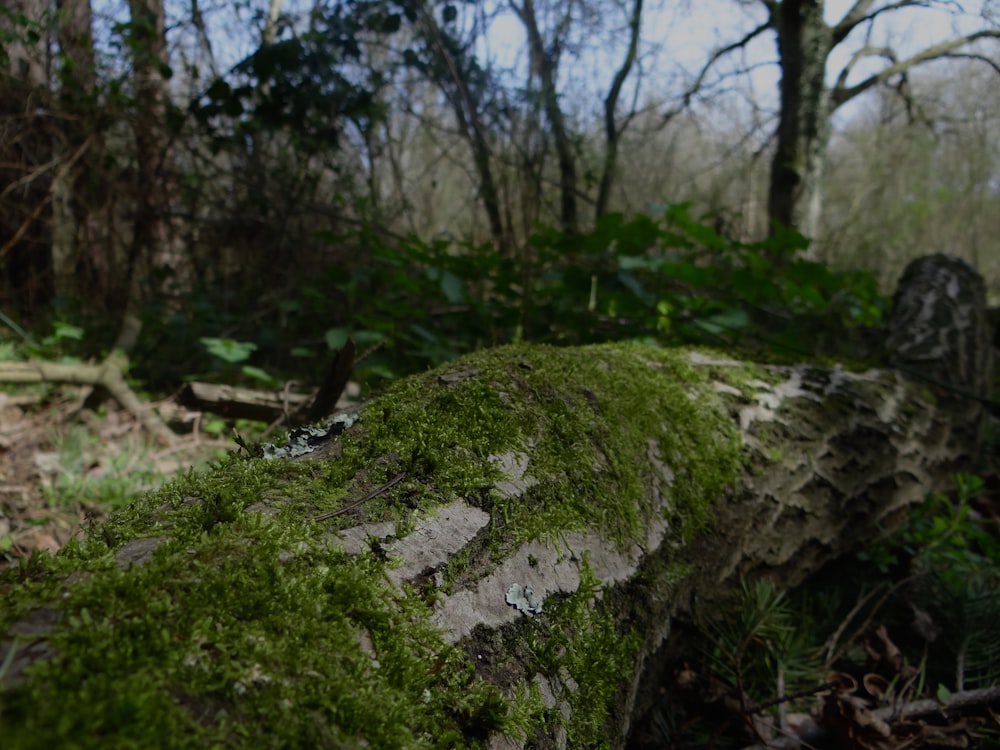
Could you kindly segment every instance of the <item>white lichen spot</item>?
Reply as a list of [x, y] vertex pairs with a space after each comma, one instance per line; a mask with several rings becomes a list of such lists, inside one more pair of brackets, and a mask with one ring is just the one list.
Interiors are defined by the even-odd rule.
[[505, 599], [508, 605], [513, 606], [521, 612], [527, 614], [537, 614], [542, 612], [543, 601], [541, 597], [537, 596], [534, 591], [530, 586], [523, 586], [517, 583], [513, 583], [507, 590]]

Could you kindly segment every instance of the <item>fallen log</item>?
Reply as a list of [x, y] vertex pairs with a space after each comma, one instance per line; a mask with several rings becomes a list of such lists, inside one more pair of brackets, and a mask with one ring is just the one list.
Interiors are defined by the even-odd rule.
[[644, 698], [637, 693], [645, 669], [669, 632], [673, 615], [689, 606], [694, 593], [709, 600], [738, 578], [765, 575], [786, 587], [865, 539], [969, 464], [978, 414], [943, 408], [923, 385], [894, 370], [749, 364], [716, 352], [660, 349], [625, 343], [577, 348], [517, 346], [481, 352], [399, 383], [344, 424], [344, 431], [300, 458], [231, 457], [206, 474], [187, 476], [142, 499], [52, 558], [37, 557], [0, 580], [5, 601], [0, 618], [0, 732], [6, 748], [51, 746], [238, 747], [622, 747]]

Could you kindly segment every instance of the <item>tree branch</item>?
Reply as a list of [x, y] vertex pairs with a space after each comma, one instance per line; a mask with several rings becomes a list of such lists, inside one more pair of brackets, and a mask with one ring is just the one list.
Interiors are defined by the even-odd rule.
[[873, 20], [883, 13], [907, 7], [922, 6], [926, 7], [928, 3], [917, 0], [900, 0], [875, 10], [870, 13], [868, 12], [873, 4], [874, 0], [858, 0], [854, 5], [832, 29], [834, 45], [839, 44], [858, 26], [865, 22]]
[[671, 119], [689, 106], [691, 98], [699, 91], [709, 71], [719, 59], [736, 50], [743, 48], [759, 35], [773, 28], [773, 20], [770, 16], [766, 21], [762, 23], [739, 40], [714, 52], [702, 68], [694, 82], [683, 94], [681, 105], [666, 113], [663, 117], [664, 122]]
[[926, 62], [948, 56], [952, 51], [981, 39], [990, 38], [1000, 38], [1000, 30], [983, 30], [959, 38], [946, 41], [930, 47], [904, 60], [899, 61], [853, 86], [845, 87], [838, 84], [831, 92], [831, 102], [833, 111], [852, 99], [876, 85], [885, 81], [897, 74], [904, 72], [917, 65]]
[[890, 48], [886, 47], [868, 47], [866, 46], [856, 51], [851, 58], [838, 75], [836, 83], [833, 89], [835, 91], [844, 88], [851, 71], [856, 63], [863, 59], [870, 57], [883, 57], [894, 64], [898, 62], [895, 52]]

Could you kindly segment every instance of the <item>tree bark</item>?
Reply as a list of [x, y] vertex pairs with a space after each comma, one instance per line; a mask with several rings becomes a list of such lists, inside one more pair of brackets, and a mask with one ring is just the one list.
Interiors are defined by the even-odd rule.
[[830, 116], [829, 92], [825, 83], [826, 62], [833, 45], [833, 35], [823, 18], [824, 2], [820, 0], [784, 0], [772, 12], [772, 23], [777, 34], [777, 43], [782, 74], [780, 86], [780, 108], [776, 150], [773, 158], [768, 203], [769, 218], [783, 226], [797, 228], [807, 235], [814, 235], [820, 211], [819, 184], [825, 152], [829, 140]]
[[129, 0], [135, 105], [133, 129], [135, 138], [136, 176], [136, 202], [132, 244], [129, 254], [127, 275], [130, 289], [128, 307], [131, 312], [140, 303], [146, 285], [171, 297], [185, 290], [191, 281], [190, 259], [185, 255], [173, 216], [176, 194], [174, 158], [166, 117], [170, 105], [169, 74], [169, 58], [165, 29], [165, 12], [162, 0]]
[[643, 0], [634, 0], [628, 22], [629, 32], [629, 43], [622, 63], [616, 72], [604, 102], [604, 116], [605, 150], [594, 214], [595, 221], [606, 213], [610, 199], [611, 191], [616, 175], [618, 147], [625, 125], [619, 126], [616, 115], [618, 103], [622, 88], [638, 56], [638, 49], [643, 9]]
[[[835, 86], [827, 87], [825, 80], [826, 66], [832, 50], [844, 41], [857, 27], [871, 22], [880, 14], [911, 6], [918, 7], [924, 3], [906, 1], [878, 5], [872, 0], [856, 0], [838, 23], [831, 26], [824, 21], [825, 0], [760, 0], [770, 14], [766, 25], [775, 30], [782, 76], [780, 86], [780, 107], [776, 149], [773, 159], [768, 200], [768, 213], [770, 220], [795, 229], [810, 237], [818, 235], [822, 206], [821, 182], [831, 130], [831, 117], [837, 108], [876, 85], [882, 84], [920, 64], [947, 56], [978, 41], [1000, 38], [1000, 30], [985, 29], [932, 45], [903, 60], [897, 60], [891, 49], [862, 47], [839, 73]], [[847, 80], [857, 62], [874, 57], [887, 58], [890, 64], [853, 85], [848, 85]], [[711, 58], [698, 80], [699, 85], [707, 69], [721, 55], [742, 47], [759, 33], [761, 26], [743, 40], [722, 50]]]
[[48, 4], [42, 0], [14, 0], [4, 5], [8, 13], [0, 14], [0, 33], [4, 38], [0, 51], [0, 65], [6, 65], [5, 75], [0, 75], [0, 120], [3, 124], [0, 148], [0, 269], [3, 273], [3, 287], [0, 291], [0, 306], [25, 320], [44, 317], [53, 295], [52, 262], [49, 239], [50, 199], [49, 176], [56, 163], [53, 157], [53, 122], [47, 114], [51, 101], [51, 65]]
[[509, 255], [514, 251], [510, 232], [504, 222], [500, 190], [494, 172], [494, 157], [488, 137], [488, 130], [483, 120], [482, 92], [474, 84], [464, 57], [453, 40], [446, 35], [434, 18], [433, 10], [427, 8], [425, 2], [420, 2], [420, 28], [435, 63], [431, 65], [432, 77], [452, 106], [460, 132], [470, 147], [479, 183], [480, 198], [489, 223], [492, 238], [501, 254]]
[[102, 228], [96, 218], [105, 193], [102, 184], [105, 173], [94, 155], [103, 153], [103, 138], [95, 107], [96, 73], [90, 0], [57, 0], [57, 37], [62, 58], [59, 95], [61, 108], [68, 116], [55, 146], [62, 159], [73, 161], [72, 166], [53, 179], [51, 188], [53, 212], [51, 249], [55, 295], [70, 298], [82, 291], [90, 291], [91, 299], [102, 296], [105, 303], [116, 296], [109, 278], [98, 279], [91, 272], [88, 284], [79, 281], [80, 268], [95, 269], [113, 267], [113, 259], [99, 256], [106, 254], [101, 242]]
[[[850, 371], [839, 367], [751, 365], [719, 354], [612, 344], [579, 348], [511, 347], [479, 353], [402, 382], [365, 408], [345, 432], [300, 460], [237, 459], [150, 495], [50, 561], [39, 558], [0, 581], [6, 596], [1, 612], [0, 727], [7, 747], [54, 745], [74, 736], [160, 747], [208, 745], [366, 747], [623, 747], [636, 712], [652, 699], [638, 688], [676, 613], [690, 607], [694, 592], [709, 602], [738, 577], [766, 576], [784, 586], [794, 586], [823, 563], [862, 542], [968, 465], [977, 440], [978, 410], [929, 402], [926, 387], [893, 370]], [[981, 341], [981, 278], [940, 258], [951, 271], [940, 285], [921, 271], [919, 295], [937, 297], [945, 331], [932, 355], [943, 362]], [[903, 360], [917, 350], [900, 335], [894, 339]], [[974, 288], [947, 288], [964, 279]]]

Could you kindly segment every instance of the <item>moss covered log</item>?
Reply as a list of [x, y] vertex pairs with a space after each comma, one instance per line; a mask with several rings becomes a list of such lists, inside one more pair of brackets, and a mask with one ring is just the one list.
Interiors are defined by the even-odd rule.
[[948, 422], [917, 388], [893, 372], [748, 365], [710, 353], [621, 344], [569, 349], [520, 346], [484, 351], [399, 383], [363, 409], [354, 425], [322, 448], [297, 460], [231, 456], [210, 471], [186, 476], [137, 501], [53, 557], [38, 556], [0, 579], [0, 735], [3, 747], [371, 747], [622, 747], [628, 734], [644, 669], [669, 631], [670, 618], [699, 589], [707, 598], [740, 575], [765, 573], [787, 585], [874, 531], [876, 524], [937, 486], [963, 459], [947, 444]]

